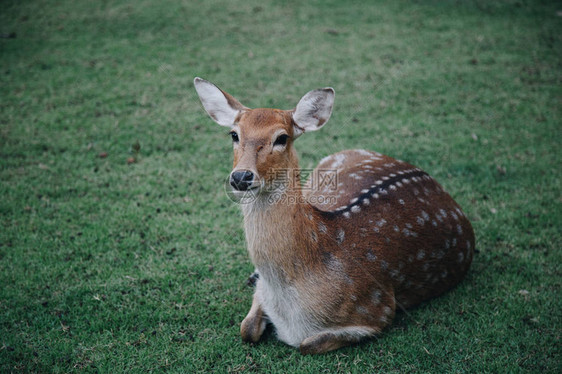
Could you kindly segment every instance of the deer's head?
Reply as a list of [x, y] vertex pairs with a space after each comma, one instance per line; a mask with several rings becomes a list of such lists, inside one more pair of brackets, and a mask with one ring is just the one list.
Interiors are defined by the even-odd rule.
[[332, 88], [317, 89], [309, 92], [301, 98], [295, 109], [286, 110], [259, 108], [255, 109], [247, 108], [233, 97], [213, 84], [200, 78], [195, 78], [194, 84], [203, 106], [212, 119], [220, 125], [230, 128], [234, 152], [234, 163], [230, 178], [230, 184], [235, 194], [251, 192], [256, 195], [262, 192], [271, 191], [277, 188], [286, 188], [290, 182], [287, 171], [298, 169], [298, 161], [293, 146], [293, 141], [305, 132], [318, 130], [327, 122], [331, 115], [335, 94]]

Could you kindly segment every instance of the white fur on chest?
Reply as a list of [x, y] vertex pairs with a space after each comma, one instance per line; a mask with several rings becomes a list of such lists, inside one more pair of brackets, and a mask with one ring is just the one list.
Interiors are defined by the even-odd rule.
[[298, 347], [304, 339], [315, 334], [321, 330], [312, 313], [304, 308], [306, 302], [296, 287], [283, 284], [274, 276], [264, 274], [264, 270], [260, 270], [260, 278], [257, 283], [256, 294], [264, 311], [268, 317], [269, 321], [274, 325], [279, 339], [284, 342], [292, 346]]
[[[314, 311], [308, 308], [310, 298], [302, 287], [295, 286], [293, 282], [287, 278], [283, 270], [287, 264], [293, 264], [297, 259], [291, 257], [296, 250], [293, 234], [296, 230], [294, 221], [287, 219], [280, 219], [272, 213], [272, 206], [262, 199], [258, 199], [253, 203], [242, 207], [245, 219], [246, 239], [250, 256], [260, 275], [255, 292], [258, 300], [269, 321], [274, 325], [279, 339], [287, 344], [298, 347], [303, 340], [317, 333], [322, 330], [315, 318]], [[276, 212], [283, 210], [281, 217], [295, 217], [295, 206], [283, 204], [276, 204]]]

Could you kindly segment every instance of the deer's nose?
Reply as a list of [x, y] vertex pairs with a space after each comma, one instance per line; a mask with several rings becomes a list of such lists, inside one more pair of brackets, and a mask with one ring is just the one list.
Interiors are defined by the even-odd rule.
[[246, 170], [238, 170], [232, 172], [230, 176], [230, 185], [235, 189], [239, 191], [246, 191], [251, 187], [254, 180], [254, 175], [252, 171]]

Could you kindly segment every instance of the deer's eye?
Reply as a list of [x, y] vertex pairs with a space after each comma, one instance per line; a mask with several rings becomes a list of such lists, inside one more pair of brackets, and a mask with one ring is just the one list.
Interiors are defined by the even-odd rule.
[[278, 136], [273, 145], [275, 146], [279, 145], [283, 146], [286, 145], [289, 138], [289, 136], [285, 134], [281, 134], [283, 135]]
[[232, 141], [235, 143], [238, 143], [239, 142], [239, 138], [237, 133], [234, 131], [232, 131], [228, 134], [232, 137]]

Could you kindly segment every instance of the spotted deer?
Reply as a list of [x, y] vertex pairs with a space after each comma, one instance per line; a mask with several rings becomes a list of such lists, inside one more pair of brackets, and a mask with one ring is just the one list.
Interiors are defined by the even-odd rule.
[[346, 150], [324, 158], [311, 175], [327, 169], [335, 174], [336, 182], [300, 184], [298, 158], [293, 143], [303, 133], [320, 129], [330, 119], [335, 95], [333, 88], [316, 89], [304, 95], [293, 110], [250, 109], [213, 84], [195, 77], [194, 84], [204, 108], [215, 122], [230, 129], [234, 151], [234, 166], [229, 179], [233, 195], [241, 200], [247, 248], [251, 259], [259, 275], [250, 311], [241, 324], [242, 340], [257, 343], [269, 322], [273, 324], [279, 339], [306, 354], [315, 354], [334, 350], [380, 333], [393, 319], [397, 308], [406, 309], [443, 293], [459, 283], [469, 268], [473, 256], [474, 236], [470, 222], [459, 206], [435, 180], [419, 168], [379, 153], [363, 150]]

